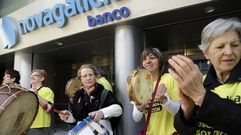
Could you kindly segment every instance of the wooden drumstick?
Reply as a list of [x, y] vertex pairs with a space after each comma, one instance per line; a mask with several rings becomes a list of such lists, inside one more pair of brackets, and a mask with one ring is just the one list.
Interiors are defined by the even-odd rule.
[[53, 111], [54, 112], [60, 114], [61, 114], [64, 113], [59, 110], [54, 108]]
[[57, 113], [61, 113], [61, 111], [57, 109], [53, 109], [53, 112]]

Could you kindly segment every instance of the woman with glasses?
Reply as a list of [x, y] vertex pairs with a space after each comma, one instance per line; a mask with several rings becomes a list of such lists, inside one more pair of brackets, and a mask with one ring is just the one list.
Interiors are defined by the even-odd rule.
[[34, 69], [31, 74], [30, 78], [31, 84], [31, 88], [30, 90], [35, 93], [38, 97], [39, 105], [38, 112], [33, 123], [32, 124], [29, 131], [28, 131], [27, 135], [50, 135], [50, 129], [51, 119], [50, 112], [52, 109], [52, 108], [54, 101], [54, 94], [52, 90], [48, 87], [45, 87], [43, 84], [47, 77], [47, 74], [45, 70], [41, 69]]

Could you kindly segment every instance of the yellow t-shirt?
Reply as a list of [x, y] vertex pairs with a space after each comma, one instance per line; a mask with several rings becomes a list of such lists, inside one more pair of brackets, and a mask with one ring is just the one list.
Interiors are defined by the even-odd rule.
[[[51, 120], [50, 113], [44, 111], [42, 107], [39, 105], [38, 113], [37, 114], [33, 123], [30, 128], [37, 128], [50, 127]], [[50, 88], [46, 87], [42, 87], [38, 92], [38, 95], [45, 100], [46, 100], [51, 103], [53, 104], [54, 102], [54, 94], [52, 90]]]
[[[154, 104], [153, 105], [152, 112], [148, 127], [147, 132], [148, 135], [171, 135], [176, 131], [174, 127], [174, 117], [171, 113], [167, 111], [168, 110], [155, 100]], [[167, 88], [167, 92], [170, 97], [171, 101], [176, 102], [174, 101], [178, 101], [179, 97], [178, 96], [178, 88], [177, 84], [174, 79], [170, 74], [166, 73], [163, 75], [162, 76], [160, 82], [161, 83], [165, 84], [166, 88]], [[149, 107], [147, 107], [145, 111], [145, 115], [147, 119], [147, 116]], [[155, 85], [156, 81], [154, 84], [154, 88], [155, 86]]]

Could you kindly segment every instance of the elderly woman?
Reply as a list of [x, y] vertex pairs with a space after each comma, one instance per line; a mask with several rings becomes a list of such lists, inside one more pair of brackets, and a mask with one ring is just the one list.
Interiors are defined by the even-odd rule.
[[[90, 115], [93, 116], [94, 120], [99, 122], [111, 133], [109, 134], [113, 134], [111, 124], [108, 118], [117, 117], [118, 117], [122, 114], [122, 110], [121, 103], [117, 101], [115, 97], [112, 92], [106, 90], [108, 92], [106, 97], [104, 101], [102, 101], [101, 97], [102, 91], [105, 91], [104, 87], [96, 82], [96, 77], [97, 73], [94, 65], [90, 64], [85, 64], [80, 67], [80, 68], [78, 72], [80, 78], [82, 83], [83, 83], [83, 87], [78, 91], [74, 94], [73, 101], [71, 105], [71, 109], [72, 113], [66, 110], [60, 111], [59, 115], [61, 119], [62, 120], [68, 123], [73, 123], [77, 121], [81, 121]], [[102, 106], [101, 102], [103, 102]]]
[[241, 45], [240, 41], [241, 37], [241, 24], [239, 20], [234, 18], [229, 19], [218, 19], [212, 22], [205, 27], [202, 32], [202, 36], [200, 48], [203, 52], [205, 56], [212, 64], [212, 65], [204, 79], [204, 83], [203, 80], [202, 75], [197, 66], [188, 58], [180, 55], [174, 56], [168, 61], [173, 68], [168, 70], [178, 82], [180, 90], [180, 98], [182, 103], [181, 108], [175, 117], [175, 127], [182, 135], [205, 134], [212, 135], [223, 134], [236, 135], [241, 134], [241, 104], [241, 64], [240, 60], [241, 56]]

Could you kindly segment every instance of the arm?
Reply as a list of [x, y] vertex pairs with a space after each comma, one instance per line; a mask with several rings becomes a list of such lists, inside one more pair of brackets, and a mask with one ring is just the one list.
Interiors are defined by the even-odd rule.
[[123, 111], [120, 105], [116, 104], [112, 104], [114, 105], [111, 105], [107, 107], [101, 109], [102, 113], [103, 111], [104, 118], [117, 117], [121, 115]]
[[120, 102], [116, 99], [112, 92], [108, 91], [106, 92], [108, 92], [106, 97], [103, 103], [103, 106], [99, 110], [88, 113], [90, 114], [88, 115], [92, 115], [94, 117], [94, 121], [99, 121], [103, 118], [119, 117], [121, 116], [123, 111], [122, 112], [122, 107]]
[[67, 123], [72, 123], [76, 122], [75, 118], [74, 118], [72, 113], [67, 110], [62, 110], [64, 111], [60, 111], [59, 115], [60, 119]]
[[176, 130], [177, 130], [180, 135], [191, 135], [195, 134], [196, 127], [197, 121], [194, 120], [194, 112], [196, 111], [193, 111], [192, 117], [193, 115], [192, 120], [190, 117], [189, 121], [186, 121], [184, 117], [183, 110], [182, 111], [181, 107], [175, 115], [174, 122], [174, 126]]
[[175, 115], [180, 107], [181, 103], [180, 101], [176, 101], [176, 102], [171, 101], [171, 100], [167, 92], [164, 94], [167, 99], [167, 100], [163, 105], [167, 110], [169, 112], [173, 115]]
[[114, 104], [109, 106], [96, 111], [91, 112], [88, 114], [94, 117], [94, 121], [99, 121], [104, 118], [118, 117], [119, 116], [122, 114], [122, 110], [121, 106], [117, 104]]
[[43, 109], [45, 112], [51, 112], [53, 108], [54, 97], [54, 93], [53, 92], [50, 88], [46, 87], [42, 87], [41, 89], [35, 92], [38, 98], [39, 104]]
[[52, 109], [53, 108], [52, 103], [51, 103], [46, 100], [45, 100], [38, 95], [38, 100], [40, 105], [43, 109], [45, 112], [50, 112]]
[[195, 114], [196, 110], [195, 105], [193, 101], [193, 100], [188, 97], [179, 89], [179, 96], [182, 104], [179, 110], [175, 116], [174, 121], [174, 126], [177, 131], [181, 134], [188, 135], [193, 135], [195, 133], [197, 121], [195, 119]]
[[230, 100], [221, 98], [213, 92], [207, 91], [201, 107], [195, 106], [195, 107], [192, 111], [192, 113], [189, 120], [187, 121], [185, 120], [183, 111], [181, 108], [175, 116], [174, 125], [180, 134], [191, 135], [193, 134], [197, 126], [198, 122], [198, 120], [201, 120], [207, 124], [225, 132], [229, 134], [240, 134], [241, 132], [240, 126], [241, 124], [241, 120], [240, 116], [241, 112], [241, 105], [237, 104]]
[[177, 101], [175, 102], [171, 101], [171, 100], [167, 92], [167, 88], [166, 88], [165, 84], [160, 83], [158, 87], [156, 96], [158, 100], [167, 110], [169, 112], [174, 115], [175, 115], [175, 114], [179, 108], [181, 103], [179, 102], [181, 101]]
[[241, 127], [240, 129], [241, 121], [241, 116], [240, 118], [241, 112], [241, 104], [237, 104], [234, 102], [228, 99], [225, 99], [221, 98], [216, 94], [212, 92], [208, 91], [207, 91], [202, 105], [198, 111], [198, 114], [197, 119], [201, 119], [204, 122], [208, 124], [229, 134], [240, 134], [241, 132]]
[[143, 116], [143, 112], [140, 111], [134, 103], [133, 106], [133, 112], [132, 113], [133, 119], [135, 122], [139, 122], [142, 118]]

